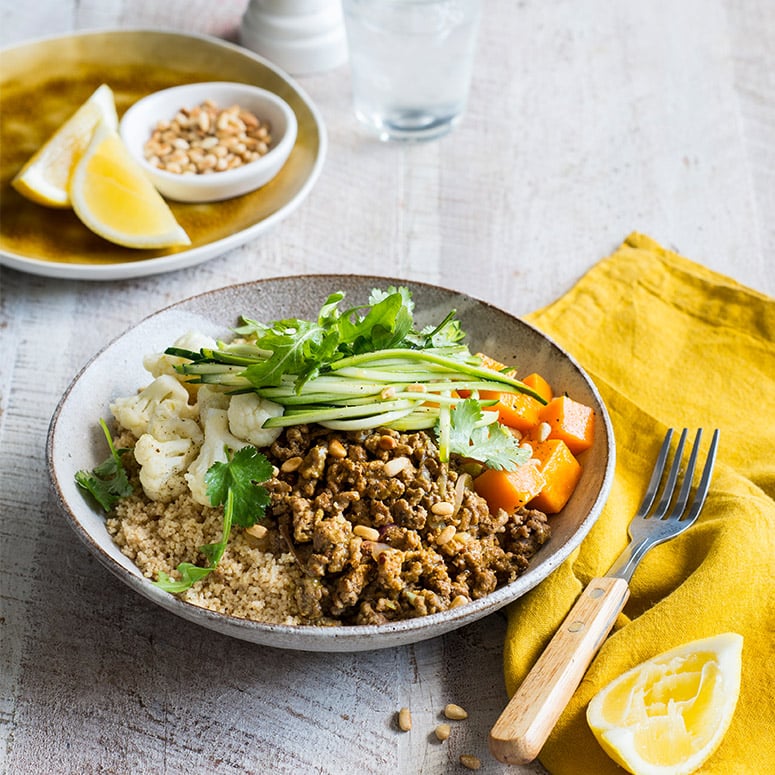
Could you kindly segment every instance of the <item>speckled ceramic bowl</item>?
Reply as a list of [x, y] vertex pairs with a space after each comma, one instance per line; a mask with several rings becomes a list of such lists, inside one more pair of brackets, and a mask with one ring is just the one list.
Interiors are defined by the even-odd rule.
[[[319, 275], [266, 280], [229, 287], [193, 297], [151, 315], [107, 346], [89, 362], [76, 377], [59, 403], [51, 423], [47, 446], [47, 459], [53, 488], [69, 523], [100, 562], [136, 591], [171, 612], [203, 626], [245, 640], [276, 647], [312, 651], [356, 651], [398, 646], [434, 637], [476, 621], [515, 600], [543, 580], [577, 547], [599, 516], [611, 486], [614, 468], [614, 438], [607, 412], [593, 383], [571, 356], [530, 325], [502, 311], [460, 293], [420, 284], [375, 277]], [[473, 351], [481, 350], [505, 362], [519, 363], [525, 373], [536, 371], [544, 375], [558, 392], [566, 392], [595, 409], [597, 424], [594, 445], [582, 455], [583, 473], [579, 485], [563, 511], [551, 518], [553, 535], [532, 560], [528, 571], [515, 581], [485, 597], [449, 611], [384, 625], [337, 627], [267, 625], [211, 612], [194, 606], [154, 587], [117, 548], [105, 528], [104, 515], [95, 509], [74, 482], [77, 470], [91, 469], [105, 457], [104, 440], [96, 424], [99, 418], [109, 419], [108, 403], [117, 396], [126, 395], [148, 383], [148, 373], [142, 368], [142, 355], [163, 350], [178, 336], [192, 329], [217, 337], [227, 337], [241, 314], [259, 320], [314, 316], [329, 293], [342, 289], [354, 303], [367, 298], [370, 289], [391, 284], [407, 285], [414, 295], [417, 321], [423, 324], [441, 320], [450, 309], [456, 309]]]

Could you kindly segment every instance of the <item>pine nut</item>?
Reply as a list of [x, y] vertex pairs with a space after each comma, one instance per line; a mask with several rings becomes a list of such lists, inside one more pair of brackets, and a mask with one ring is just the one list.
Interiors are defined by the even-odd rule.
[[438, 740], [442, 742], [448, 739], [451, 733], [451, 728], [449, 724], [443, 723], [436, 726], [434, 731], [435, 735]]
[[331, 456], [335, 458], [342, 459], [347, 456], [347, 451], [341, 442], [337, 439], [334, 439], [329, 442], [328, 451]]
[[415, 384], [411, 384], [406, 387], [406, 392], [411, 392], [424, 393], [428, 391], [425, 385], [421, 383], [417, 383]]
[[397, 475], [407, 467], [410, 463], [409, 458], [401, 456], [387, 461], [384, 465], [384, 474], [388, 477], [392, 477]]
[[438, 516], [450, 516], [454, 513], [454, 508], [453, 504], [443, 501], [434, 503], [431, 507], [431, 512]]
[[466, 604], [470, 601], [466, 596], [461, 594], [456, 596], [450, 603], [450, 608], [456, 608]]
[[379, 444], [380, 448], [384, 450], [388, 450], [395, 449], [398, 443], [394, 437], [387, 435], [382, 435], [379, 440]]
[[280, 471], [287, 473], [293, 472], [299, 469], [299, 468], [303, 462], [303, 458], [299, 456], [295, 456], [288, 459], [282, 463]]
[[481, 762], [479, 758], [473, 755], [466, 754], [462, 754], [459, 758], [460, 764], [467, 769], [472, 770], [479, 770], [481, 767]]
[[353, 533], [357, 536], [369, 541], [378, 541], [380, 534], [377, 529], [363, 525], [355, 525], [353, 528]]
[[445, 706], [444, 711], [445, 717], [451, 720], [463, 720], [468, 718], [468, 713], [461, 706], [450, 703]]
[[442, 530], [436, 538], [436, 545], [442, 545], [447, 543], [453, 539], [456, 533], [456, 529], [454, 525], [448, 525]]
[[251, 536], [258, 539], [264, 538], [268, 532], [268, 529], [263, 525], [259, 524], [255, 524], [251, 526], [246, 528], [245, 527], [245, 532]]
[[384, 553], [397, 551], [392, 547], [384, 543], [376, 541], [364, 541], [363, 546], [363, 550], [369, 552], [374, 560], [378, 561], [380, 556]]
[[406, 707], [400, 709], [398, 716], [398, 724], [399, 728], [403, 731], [407, 731], [411, 730], [412, 726], [412, 721], [410, 709]]
[[537, 434], [538, 440], [542, 442], [548, 439], [552, 429], [550, 424], [545, 422], [541, 422], [537, 429]]
[[532, 456], [533, 448], [531, 444], [527, 442], [523, 442], [523, 443], [519, 445], [519, 448], [528, 451]]
[[[144, 148], [145, 158], [156, 167], [177, 174], [194, 171], [200, 174], [231, 169], [253, 161], [268, 152], [271, 142], [271, 137], [268, 126], [251, 113], [235, 105], [221, 111], [210, 99], [200, 105], [179, 110], [172, 120], [158, 122]], [[209, 163], [202, 167], [193, 156], [189, 159], [197, 166], [192, 170], [185, 158], [169, 158], [172, 151], [184, 152], [195, 149], [213, 152], [217, 159], [226, 158], [230, 150], [234, 152], [225, 164]]]

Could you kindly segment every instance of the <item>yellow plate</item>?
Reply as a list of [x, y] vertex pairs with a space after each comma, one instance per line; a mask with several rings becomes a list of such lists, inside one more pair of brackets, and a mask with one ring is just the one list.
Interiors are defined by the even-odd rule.
[[[321, 172], [327, 145], [326, 130], [316, 106], [292, 79], [265, 59], [235, 45], [210, 37], [154, 30], [125, 30], [82, 33], [30, 42], [3, 50], [0, 94], [0, 264], [43, 276], [103, 280], [151, 275], [197, 264], [235, 247], [262, 233], [292, 212], [308, 194]], [[293, 107], [299, 126], [296, 144], [280, 174], [261, 189], [224, 202], [201, 204], [170, 203], [176, 217], [193, 241], [191, 246], [183, 249], [135, 250], [113, 245], [90, 232], [70, 210], [56, 210], [28, 202], [9, 185], [12, 178], [30, 156], [102, 82], [114, 90], [119, 116], [140, 97], [173, 85], [214, 80], [246, 82], [275, 92]]]

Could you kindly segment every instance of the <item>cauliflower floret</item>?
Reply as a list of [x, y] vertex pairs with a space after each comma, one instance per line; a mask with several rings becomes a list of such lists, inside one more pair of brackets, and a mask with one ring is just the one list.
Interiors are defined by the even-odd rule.
[[[184, 376], [178, 374], [175, 370], [175, 366], [188, 362], [183, 358], [162, 353], [147, 354], [143, 359], [143, 367], [155, 377], [167, 374], [179, 379]], [[213, 349], [217, 347], [216, 339], [196, 331], [189, 331], [174, 341], [174, 346], [179, 348], [197, 352], [204, 348]]]
[[229, 429], [233, 435], [248, 442], [257, 447], [265, 447], [271, 445], [280, 434], [282, 429], [278, 428], [262, 428], [263, 423], [269, 418], [282, 415], [284, 411], [282, 406], [267, 399], [262, 398], [254, 393], [232, 395], [228, 410]]
[[194, 417], [197, 408], [188, 404], [189, 394], [183, 385], [170, 375], [161, 375], [135, 395], [115, 399], [109, 406], [114, 417], [119, 424], [130, 431], [138, 438], [148, 431], [148, 426], [155, 413], [188, 418]]
[[212, 464], [216, 462], [227, 462], [226, 448], [234, 452], [246, 446], [246, 442], [233, 436], [229, 431], [228, 418], [228, 411], [222, 408], [208, 407], [201, 418], [204, 429], [204, 439], [198, 456], [190, 465], [184, 476], [193, 497], [197, 502], [203, 505], [210, 505], [205, 480], [205, 475]]
[[194, 458], [198, 449], [197, 444], [190, 438], [173, 438], [169, 440], [159, 440], [148, 432], [139, 437], [134, 449], [134, 457], [140, 465], [139, 479], [145, 493], [152, 501], [169, 502], [186, 492], [188, 486], [183, 474]]
[[202, 442], [203, 436], [202, 429], [197, 421], [190, 417], [183, 417], [176, 415], [170, 415], [166, 413], [166, 407], [163, 403], [152, 415], [148, 425], [147, 433], [161, 441], [171, 441], [179, 439], [190, 439], [198, 449]]
[[141, 467], [139, 476], [144, 492], [152, 501], [169, 502], [187, 491], [188, 485], [184, 478], [184, 473], [197, 454], [203, 439], [203, 433], [198, 423], [194, 419], [165, 414], [163, 410], [167, 407], [163, 404], [153, 413], [148, 425], [148, 431], [139, 437], [134, 449], [135, 459]]
[[200, 388], [197, 395], [197, 410], [201, 423], [203, 427], [208, 411], [213, 408], [227, 410], [229, 405], [230, 397], [227, 393], [225, 388], [204, 384]]

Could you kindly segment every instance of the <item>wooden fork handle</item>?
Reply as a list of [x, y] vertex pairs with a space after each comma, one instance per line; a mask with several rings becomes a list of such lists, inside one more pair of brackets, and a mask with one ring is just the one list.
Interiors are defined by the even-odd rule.
[[509, 764], [525, 764], [536, 758], [591, 662], [624, 606], [629, 595], [629, 587], [624, 579], [612, 577], [594, 578], [585, 589], [542, 654], [515, 693], [490, 732], [489, 741], [490, 750], [499, 761]]

